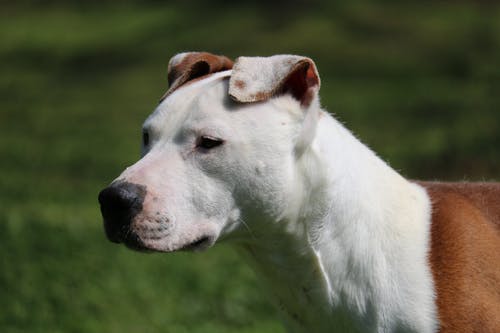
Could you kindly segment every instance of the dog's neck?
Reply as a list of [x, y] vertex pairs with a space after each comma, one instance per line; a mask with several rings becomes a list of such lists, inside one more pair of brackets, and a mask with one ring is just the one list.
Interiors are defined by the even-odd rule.
[[429, 239], [430, 203], [423, 189], [407, 181], [381, 160], [339, 123], [326, 113], [321, 113], [313, 143], [297, 160], [297, 187], [293, 192], [301, 197], [291, 198], [290, 207], [279, 221], [261, 221], [259, 228], [265, 228], [265, 232], [251, 238], [243, 247], [252, 260], [257, 271], [263, 277], [278, 300], [279, 306], [287, 316], [293, 331], [330, 332], [333, 326], [340, 332], [434, 332], [436, 325], [432, 279], [427, 263], [427, 252]]

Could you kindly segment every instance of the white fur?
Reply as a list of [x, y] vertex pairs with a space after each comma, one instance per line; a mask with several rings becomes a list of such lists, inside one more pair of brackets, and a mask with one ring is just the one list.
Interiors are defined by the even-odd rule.
[[[291, 332], [435, 332], [438, 325], [432, 278], [427, 258], [429, 246], [430, 202], [424, 190], [401, 177], [327, 113], [321, 110], [317, 96], [306, 111], [290, 95], [276, 97], [262, 103], [236, 104], [228, 98], [228, 78], [232, 71], [226, 71], [178, 89], [161, 103], [144, 125], [151, 138], [150, 146], [144, 148], [144, 157], [121, 175], [120, 179], [145, 185], [147, 189], [143, 212], [136, 218], [132, 226], [147, 247], [160, 251], [173, 251], [205, 235], [211, 240], [204, 246], [210, 246], [218, 239], [232, 240], [234, 244], [250, 261], [276, 299]], [[201, 134], [225, 139], [224, 145], [203, 153], [196, 148], [196, 140]], [[153, 230], [158, 223], [164, 227], [161, 235]]]
[[239, 57], [235, 62], [231, 77], [229, 90], [228, 92], [231, 97], [240, 102], [252, 102], [264, 100], [262, 96], [271, 96], [276, 89], [280, 87], [283, 82], [299, 63], [307, 62], [312, 66], [312, 70], [318, 78], [317, 87], [319, 89], [319, 76], [314, 64], [311, 59], [302, 56], [290, 55], [276, 55], [269, 57]]

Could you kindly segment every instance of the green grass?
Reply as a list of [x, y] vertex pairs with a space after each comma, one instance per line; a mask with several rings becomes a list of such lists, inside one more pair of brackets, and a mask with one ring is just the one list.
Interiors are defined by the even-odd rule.
[[[207, 255], [179, 254], [170, 256], [138, 254], [112, 245], [105, 240], [100, 229], [61, 221], [55, 223], [51, 220], [60, 213], [41, 216], [35, 213], [31, 219], [17, 220], [15, 215], [10, 217], [7, 224], [1, 226], [2, 238], [11, 241], [4, 242], [2, 263], [4, 268], [0, 279], [1, 285], [8, 288], [2, 291], [0, 320], [2, 331], [17, 332], [151, 332], [163, 331], [172, 332], [231, 332], [252, 329], [264, 332], [275, 332], [279, 327], [272, 316], [273, 311], [261, 296], [251, 274], [245, 266], [239, 264], [235, 254], [222, 248], [216, 249]], [[86, 218], [96, 218], [94, 212], [87, 212]], [[73, 213], [67, 213], [63, 218], [69, 222]], [[262, 320], [257, 323], [253, 316]]]
[[143, 255], [109, 243], [104, 237], [96, 198], [99, 190], [139, 157], [140, 126], [166, 88], [166, 65], [170, 55], [187, 50], [206, 50], [231, 56], [285, 53], [306, 54], [315, 59], [322, 79], [322, 104], [404, 175], [415, 178], [464, 179], [500, 179], [500, 139], [500, 6], [464, 2], [453, 4], [422, 2], [403, 4], [387, 2], [382, 6], [356, 1], [339, 4], [295, 1], [277, 9], [261, 3], [231, 7], [221, 0], [218, 7], [195, 1], [167, 4], [130, 2], [120, 6], [109, 2], [0, 3], [0, 241], [2, 248], [0, 255], [0, 332], [283, 332], [275, 311], [253, 274], [228, 245], [219, 245], [204, 254]]

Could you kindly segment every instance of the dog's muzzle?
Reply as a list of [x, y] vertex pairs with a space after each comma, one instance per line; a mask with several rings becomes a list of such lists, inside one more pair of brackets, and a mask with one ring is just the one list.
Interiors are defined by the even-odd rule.
[[110, 241], [118, 243], [123, 242], [132, 247], [141, 247], [141, 241], [130, 228], [133, 218], [142, 211], [143, 202], [146, 195], [146, 187], [142, 185], [121, 181], [112, 183], [109, 187], [104, 189], [99, 193], [98, 200], [100, 204], [101, 211], [104, 221], [104, 226], [106, 235]]

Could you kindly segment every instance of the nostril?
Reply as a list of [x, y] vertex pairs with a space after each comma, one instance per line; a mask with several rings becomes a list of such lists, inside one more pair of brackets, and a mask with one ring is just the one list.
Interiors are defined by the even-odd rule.
[[119, 211], [125, 210], [133, 206], [138, 199], [136, 193], [132, 192], [127, 188], [120, 186], [110, 186], [100, 192], [98, 199], [101, 207], [108, 208]]
[[116, 182], [103, 190], [99, 193], [98, 198], [100, 205], [102, 215], [104, 219], [104, 224], [107, 235], [112, 240], [119, 241], [124, 230], [124, 227], [128, 226], [131, 222], [132, 218], [142, 210], [142, 206], [146, 193], [146, 186], [126, 182]]
[[102, 208], [111, 208], [118, 211], [126, 210], [132, 208], [142, 208], [142, 203], [144, 199], [146, 192], [145, 186], [126, 182], [118, 182], [106, 188], [99, 193], [98, 200]]

